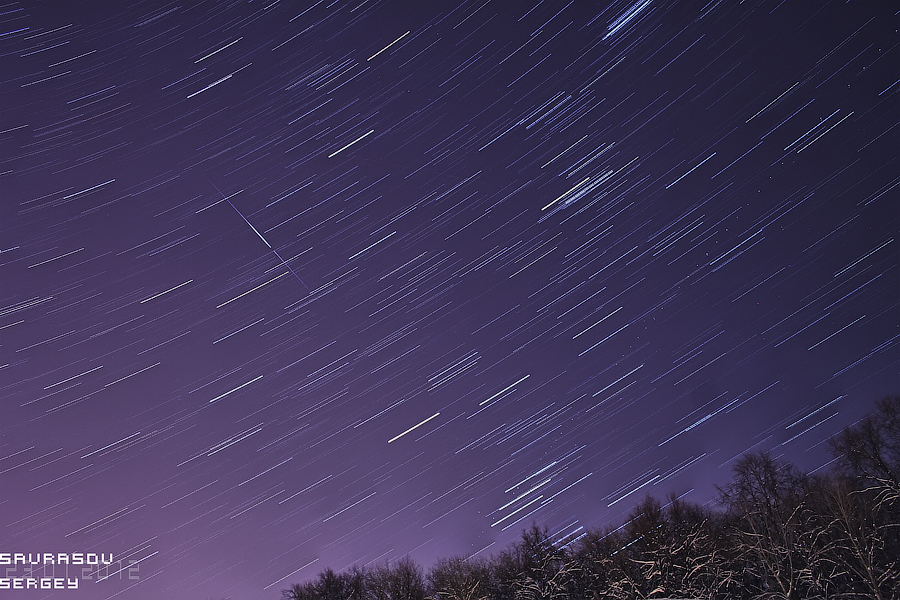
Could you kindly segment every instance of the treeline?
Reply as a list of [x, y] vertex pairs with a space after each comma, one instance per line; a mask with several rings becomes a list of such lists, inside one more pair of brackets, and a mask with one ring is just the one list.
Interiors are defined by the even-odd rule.
[[732, 482], [719, 489], [719, 509], [715, 510], [673, 498], [664, 503], [649, 496], [634, 508], [625, 524], [618, 528], [589, 532], [573, 541], [555, 541], [536, 525], [524, 532], [520, 540], [491, 558], [442, 558], [426, 572], [409, 558], [370, 568], [355, 567], [338, 574], [327, 568], [317, 578], [282, 591], [285, 600], [467, 600], [689, 598], [716, 599], [900, 599], [900, 396], [881, 399], [874, 412], [830, 441], [829, 446], [835, 458], [828, 474], [804, 474], [792, 465], [762, 453], [744, 455], [735, 463]]

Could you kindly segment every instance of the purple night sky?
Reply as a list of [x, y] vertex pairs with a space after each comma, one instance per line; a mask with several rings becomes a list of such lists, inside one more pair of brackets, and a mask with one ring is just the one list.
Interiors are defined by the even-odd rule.
[[646, 493], [710, 502], [740, 453], [766, 449], [808, 471], [829, 467], [825, 440], [869, 411], [879, 397], [898, 392], [899, 42], [895, 2], [701, 1], [406, 2], [386, 1], [55, 2], [8, 2], [0, 12], [0, 200], [0, 552], [110, 553], [122, 564], [68, 592], [21, 591], [20, 598], [221, 599], [275, 600], [284, 587], [320, 572], [411, 556], [426, 567], [438, 556], [497, 553], [534, 520], [558, 539], [619, 523]]

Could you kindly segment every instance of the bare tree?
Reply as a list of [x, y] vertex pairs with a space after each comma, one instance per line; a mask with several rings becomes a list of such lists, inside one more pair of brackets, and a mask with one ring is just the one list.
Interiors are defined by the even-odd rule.
[[427, 579], [429, 591], [429, 598], [436, 600], [486, 600], [488, 596], [488, 588], [490, 577], [489, 566], [484, 560], [474, 559], [466, 559], [462, 557], [440, 558], [429, 572]]
[[648, 496], [633, 509], [623, 531], [623, 544], [613, 557], [622, 555], [637, 568], [630, 569], [620, 560], [611, 560], [612, 571], [616, 576], [609, 588], [609, 595], [617, 597], [657, 598], [663, 596], [691, 598], [733, 597], [738, 590], [723, 547], [724, 531], [720, 518], [709, 510], [683, 501], [672, 496], [665, 506], [652, 496]]
[[585, 596], [597, 599], [622, 600], [642, 597], [642, 575], [638, 566], [632, 559], [630, 549], [635, 540], [629, 540], [621, 528], [602, 531], [591, 531], [584, 537], [575, 553], [575, 557], [580, 567], [579, 576], [586, 581], [580, 586], [587, 592]]
[[282, 591], [282, 597], [286, 600], [366, 600], [366, 571], [354, 566], [349, 572], [337, 574], [331, 569], [327, 568], [319, 574], [316, 580], [302, 584], [294, 584], [288, 589]]
[[900, 396], [884, 397], [876, 404], [876, 410], [854, 426], [846, 428], [843, 432], [829, 441], [830, 447], [839, 460], [843, 471], [850, 476], [863, 479], [877, 491], [877, 502], [893, 504], [900, 500]]
[[805, 508], [805, 478], [793, 465], [776, 461], [765, 453], [743, 455], [734, 465], [734, 480], [724, 488], [720, 488], [720, 499], [736, 521], [734, 541], [739, 559], [743, 563], [745, 572], [744, 585], [756, 587], [759, 598], [779, 598], [798, 600], [802, 597], [800, 586], [801, 571], [806, 567], [803, 560], [801, 538]]
[[631, 512], [625, 529], [626, 537], [630, 540], [627, 551], [630, 558], [639, 568], [641, 576], [636, 590], [640, 597], [649, 597], [654, 595], [667, 594], [671, 589], [671, 583], [673, 566], [672, 562], [673, 556], [669, 548], [670, 528], [664, 511], [658, 499], [648, 495]]
[[668, 551], [672, 557], [671, 578], [668, 584], [673, 596], [688, 598], [736, 597], [738, 591], [725, 550], [725, 530], [721, 517], [710, 510], [678, 499], [673, 496], [669, 502], [666, 516], [669, 524]]
[[283, 600], [318, 600], [319, 598], [318, 591], [314, 582], [305, 582], [301, 584], [292, 584], [290, 588], [281, 591]]
[[845, 581], [844, 588], [880, 600], [895, 597], [900, 590], [898, 579], [900, 575], [900, 558], [896, 551], [897, 530], [900, 524], [883, 519], [872, 492], [853, 488], [853, 480], [838, 474], [818, 479], [814, 488], [823, 518], [827, 522], [828, 534], [832, 542], [833, 561], [837, 567], [836, 575]]
[[404, 557], [392, 565], [387, 563], [378, 566], [368, 572], [367, 583], [368, 597], [374, 600], [425, 600], [425, 584], [421, 568], [418, 564], [409, 557]]
[[570, 598], [573, 581], [573, 574], [577, 569], [574, 563], [568, 560], [566, 554], [553, 543], [546, 529], [541, 529], [534, 523], [531, 528], [524, 531], [519, 546], [522, 558], [522, 576], [515, 587], [515, 597], [520, 600], [548, 600]]

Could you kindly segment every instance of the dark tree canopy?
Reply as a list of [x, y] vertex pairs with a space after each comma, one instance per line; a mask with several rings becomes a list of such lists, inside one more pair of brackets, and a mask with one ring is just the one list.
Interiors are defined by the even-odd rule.
[[327, 568], [315, 579], [283, 591], [284, 600], [571, 600], [694, 598], [714, 600], [889, 599], [900, 597], [900, 396], [881, 399], [874, 412], [829, 441], [838, 468], [824, 475], [810, 475], [764, 452], [745, 454], [734, 463], [732, 480], [719, 489], [719, 511], [671, 497], [665, 503], [649, 495], [634, 507], [621, 528], [584, 531], [579, 538], [556, 539], [535, 524], [523, 531], [520, 540], [491, 558], [440, 558], [426, 574], [410, 557], [368, 569], [356, 567], [339, 574]]
[[878, 492], [880, 499], [895, 502], [900, 496], [900, 396], [890, 396], [879, 401], [874, 412], [868, 415], [857, 424], [844, 430], [841, 434], [829, 441], [834, 454], [838, 457], [843, 472], [849, 476], [857, 478], [874, 487]]

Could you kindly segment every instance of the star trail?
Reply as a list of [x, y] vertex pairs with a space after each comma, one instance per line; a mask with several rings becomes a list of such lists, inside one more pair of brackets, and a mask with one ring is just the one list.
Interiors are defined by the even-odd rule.
[[[813, 472], [830, 464], [825, 440], [868, 413], [876, 399], [898, 391], [900, 181], [898, 8], [888, 1], [800, 2], [788, 0], [414, 3], [385, 0], [71, 3], [52, 0], [4, 4], [0, 15], [0, 553], [65, 553], [68, 563], [34, 566], [32, 577], [78, 577], [78, 590], [45, 591], [40, 597], [143, 599], [278, 598], [281, 590], [320, 571], [412, 557], [426, 566], [442, 556], [499, 552], [534, 521], [554, 534], [619, 525], [642, 496], [676, 494], [696, 503], [712, 502], [740, 454], [763, 449]], [[76, 552], [112, 560], [74, 565]]]

